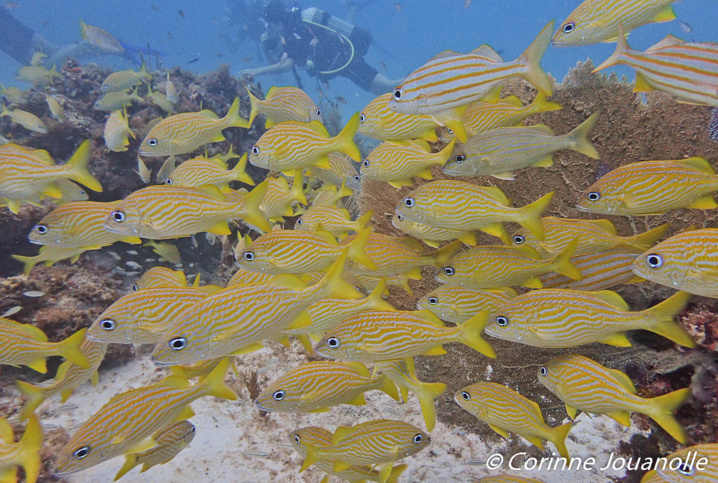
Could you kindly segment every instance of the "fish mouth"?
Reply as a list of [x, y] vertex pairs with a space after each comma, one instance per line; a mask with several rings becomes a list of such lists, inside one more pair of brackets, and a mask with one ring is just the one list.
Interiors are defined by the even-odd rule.
[[260, 410], [267, 412], [272, 412], [273, 410], [262, 405], [259, 401], [255, 401], [255, 406]]
[[162, 361], [155, 358], [155, 356], [151, 356], [150, 359], [155, 365], [164, 367], [167, 366], [176, 365], [177, 363]]
[[592, 211], [585, 207], [579, 204], [575, 205], [576, 206], [574, 207], [580, 211], [584, 212], [591, 213]]

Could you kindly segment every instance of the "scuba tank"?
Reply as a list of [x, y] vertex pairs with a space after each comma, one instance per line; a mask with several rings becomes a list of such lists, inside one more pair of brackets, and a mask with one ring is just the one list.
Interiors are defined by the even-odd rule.
[[367, 52], [371, 43], [371, 35], [365, 30], [350, 23], [336, 17], [327, 12], [314, 7], [303, 9], [301, 15], [302, 21], [307, 23], [319, 25], [334, 31], [348, 39], [354, 45], [354, 55], [364, 56]]

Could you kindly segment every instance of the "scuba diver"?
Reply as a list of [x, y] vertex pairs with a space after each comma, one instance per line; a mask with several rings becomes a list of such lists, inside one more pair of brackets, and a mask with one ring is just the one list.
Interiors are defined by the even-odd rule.
[[308, 8], [303, 10], [296, 4], [290, 9], [286, 8], [281, 0], [271, 0], [265, 9], [264, 16], [266, 30], [261, 39], [263, 54], [273, 64], [262, 67], [240, 71], [240, 77], [255, 77], [292, 71], [299, 82], [297, 68], [304, 68], [309, 75], [323, 82], [339, 76], [345, 77], [363, 89], [377, 95], [391, 91], [403, 79], [389, 79], [368, 64], [364, 58], [371, 43], [371, 35], [366, 31], [316, 8]]

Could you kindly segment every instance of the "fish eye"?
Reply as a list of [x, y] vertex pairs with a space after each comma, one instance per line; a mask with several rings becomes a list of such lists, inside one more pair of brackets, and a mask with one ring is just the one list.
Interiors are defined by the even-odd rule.
[[86, 458], [89, 454], [91, 449], [90, 446], [84, 446], [80, 448], [73, 452], [73, 456], [77, 459], [82, 459]]
[[171, 185], [173, 184], [173, 180], [170, 178], [168, 178], [165, 183], [167, 185]]
[[148, 139], [148, 145], [153, 147], [157, 145], [158, 143], [157, 139], [155, 138], [152, 138]]
[[402, 221], [404, 220], [404, 216], [400, 214], [397, 214], [397, 219], [398, 221]]
[[413, 438], [414, 445], [415, 444], [420, 444], [423, 440], [423, 435], [419, 434], [416, 434]]
[[400, 89], [395, 89], [394, 92], [394, 99], [396, 100], [400, 100], [403, 94], [403, 91]]
[[695, 474], [695, 470], [693, 466], [690, 464], [686, 462], [682, 462], [680, 466], [677, 469], [678, 472], [683, 475], [688, 476], [692, 476]]
[[138, 291], [139, 289], [138, 285], [135, 282], [132, 287], [133, 291]]
[[119, 210], [111, 212], [111, 215], [114, 221], [119, 222], [124, 222], [126, 218], [125, 213]]
[[428, 298], [428, 303], [431, 305], [436, 305], [438, 304], [438, 300], [437, 298], [432, 296]]
[[299, 218], [296, 223], [300, 226], [303, 225], [303, 221], [302, 218]]
[[296, 443], [300, 443], [301, 439], [299, 435], [297, 434], [295, 434], [294, 437], [294, 439]]
[[660, 268], [663, 264], [663, 259], [660, 255], [653, 253], [646, 255], [646, 261], [650, 267], [655, 269]]
[[367, 160], [364, 160], [363, 162], [363, 166], [366, 168], [368, 168], [370, 164], [371, 163]]
[[285, 391], [283, 390], [277, 390], [279, 391], [275, 391], [272, 396], [275, 401], [280, 401], [284, 399], [285, 395]]
[[86, 195], [86, 192], [84, 190], [80, 190], [79, 193], [82, 196]]
[[360, 182], [360, 177], [359, 175], [355, 175], [354, 174], [353, 179], [358, 182], [359, 180]]
[[546, 376], [547, 374], [547, 368], [542, 366], [539, 371], [541, 376]]
[[195, 433], [196, 431], [196, 427], [194, 426], [192, 426], [190, 430], [191, 433]]
[[589, 194], [588, 192], [587, 198], [591, 201], [597, 201], [599, 200], [601, 196], [599, 192], [590, 192]]
[[408, 197], [404, 199], [404, 204], [406, 207], [411, 208], [415, 206], [415, 201], [413, 198], [409, 197]]
[[183, 350], [186, 346], [186, 339], [182, 337], [178, 337], [173, 339], [169, 341], [169, 346], [171, 350], [175, 351], [179, 351]]
[[46, 225], [42, 224], [39, 224], [35, 226], [35, 230], [40, 234], [46, 234], [48, 231], [48, 229]]
[[506, 327], [508, 324], [509, 323], [507, 318], [504, 316], [500, 315], [496, 317], [496, 323], [501, 327]]
[[254, 155], [258, 155], [260, 151], [259, 147], [255, 145], [255, 146], [252, 147], [252, 152]]
[[458, 155], [457, 155], [455, 160], [457, 164], [458, 163], [462, 163], [466, 160], [466, 156], [464, 154], [460, 154]]
[[361, 123], [365, 122], [366, 118], [366, 117], [363, 113], [361, 114], [360, 115], [360, 121]]
[[523, 244], [525, 241], [525, 237], [522, 235], [518, 235], [518, 234], [511, 237], [513, 238], [513, 242], [518, 245]]
[[333, 337], [332, 337], [327, 340], [327, 345], [331, 348], [337, 348], [340, 346], [340, 342], [337, 338]]
[[104, 319], [99, 324], [101, 328], [107, 331], [113, 331], [116, 325], [115, 322], [111, 319]]
[[243, 253], [243, 255], [245, 260], [250, 261], [254, 260], [255, 257], [253, 252], [249, 251]]
[[455, 274], [455, 270], [450, 266], [446, 266], [448, 267], [444, 267], [443, 272], [448, 276], [452, 276]]
[[563, 32], [566, 33], [571, 33], [575, 28], [575, 24], [572, 22], [565, 24], [562, 28]]
[[462, 398], [467, 401], [469, 401], [471, 398], [471, 394], [466, 391], [462, 391]]
[[322, 110], [318, 109], [316, 111], [316, 116], [321, 116], [321, 111]]

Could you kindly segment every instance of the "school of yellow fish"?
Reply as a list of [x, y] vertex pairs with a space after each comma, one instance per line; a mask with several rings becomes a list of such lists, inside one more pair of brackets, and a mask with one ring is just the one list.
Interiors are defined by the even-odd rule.
[[[378, 390], [406, 403], [410, 391], [419, 399], [427, 431], [401, 421], [377, 420], [329, 431], [316, 427], [299, 428], [288, 437], [304, 460], [301, 471], [312, 465], [347, 481], [397, 481], [407, 466], [393, 463], [429, 447], [436, 418], [434, 400], [446, 391], [445, 384], [421, 382], [415, 375], [414, 357], [443, 355], [445, 343], [460, 342], [488, 357], [497, 357], [487, 336], [526, 345], [549, 348], [567, 348], [596, 342], [629, 348], [628, 330], [649, 330], [687, 348], [696, 344], [675, 318], [695, 294], [718, 299], [718, 228], [687, 230], [661, 242], [668, 225], [631, 237], [620, 237], [610, 221], [543, 217], [554, 196], [550, 192], [524, 207], [514, 207], [502, 190], [458, 180], [432, 180], [431, 166], [440, 166], [447, 175], [465, 177], [490, 176], [510, 180], [526, 175], [524, 170], [552, 166], [555, 152], [569, 149], [599, 159], [589, 133], [601, 115], [595, 112], [571, 132], [556, 136], [547, 126], [521, 124], [531, 114], [562, 109], [550, 99], [553, 84], [539, 63], [547, 48], [617, 41], [617, 51], [595, 70], [622, 63], [636, 69], [636, 92], [661, 90], [689, 103], [718, 107], [718, 43], [689, 43], [670, 36], [644, 52], [630, 50], [624, 34], [644, 24], [673, 20], [672, 0], [585, 0], [555, 32], [551, 21], [518, 59], [507, 62], [487, 44], [465, 54], [445, 50], [411, 73], [393, 92], [378, 97], [332, 138], [322, 124], [321, 112], [307, 94], [294, 87], [272, 87], [262, 101], [249, 91], [250, 119], [240, 117], [238, 96], [223, 118], [209, 110], [173, 114], [180, 93], [167, 75], [165, 94], [152, 90], [153, 74], [147, 69], [114, 72], [103, 81], [95, 108], [109, 112], [103, 135], [108, 151], [126, 151], [133, 136], [127, 108], [138, 99], [137, 89], [147, 82], [149, 99], [171, 115], [153, 125], [137, 149], [142, 157], [168, 157], [154, 184], [111, 203], [90, 202], [84, 189], [103, 191], [100, 182], [87, 172], [91, 141], [85, 141], [65, 164], [57, 164], [47, 151], [10, 143], [0, 146], [0, 203], [13, 212], [48, 198], [59, 205], [34, 226], [28, 240], [42, 246], [37, 257], [19, 257], [28, 272], [40, 261], [47, 265], [119, 242], [139, 244], [146, 240], [164, 260], [179, 260], [180, 252], [165, 240], [202, 233], [232, 236], [230, 221], [242, 221], [235, 251], [238, 269], [227, 286], [188, 284], [184, 273], [157, 266], [143, 274], [130, 293], [109, 306], [91, 326], [53, 344], [37, 327], [0, 317], [0, 363], [46, 372], [46, 357], [65, 356], [52, 384], [16, 383], [26, 402], [20, 417], [29, 420], [23, 437], [17, 444], [9, 424], [0, 418], [0, 481], [14, 481], [16, 466], [23, 466], [28, 483], [39, 475], [42, 430], [34, 410], [56, 393], [65, 401], [83, 383], [96, 378], [108, 344], [153, 344], [152, 361], [171, 372], [160, 382], [116, 395], [76, 430], [57, 458], [56, 475], [80, 471], [120, 455], [126, 458], [115, 479], [141, 464], [142, 471], [169, 461], [194, 439], [190, 402], [209, 396], [233, 400], [238, 396], [223, 382], [233, 358], [260, 349], [268, 339], [288, 345], [290, 336], [327, 361], [308, 362], [273, 381], [255, 400], [259, 410], [281, 412], [322, 412], [341, 404], [364, 405], [366, 391]], [[579, 210], [596, 214], [640, 216], [684, 208], [715, 209], [718, 177], [707, 159], [695, 158], [628, 163], [598, 179], [576, 203]], [[608, 416], [629, 427], [631, 412], [643, 413], [684, 446], [688, 436], [673, 415], [690, 395], [689, 387], [653, 398], [640, 397], [628, 375], [578, 355], [564, 353], [541, 365], [536, 379], [563, 401], [572, 420], [579, 411]], [[542, 450], [547, 439], [562, 457], [571, 458], [565, 443], [574, 422], [548, 427], [537, 403], [498, 383], [478, 381], [454, 393], [454, 401], [504, 437], [515, 432]], [[414, 178], [426, 179], [397, 204], [392, 222], [405, 238], [373, 233], [370, 212], [353, 221], [341, 200], [359, 188], [360, 178], [384, 181], [392, 187], [414, 186]], [[175, 167], [176, 157], [224, 139], [223, 130], [249, 127], [262, 115], [267, 130], [231, 170], [232, 151], [223, 157], [193, 157]], [[407, 280], [421, 278], [421, 266], [435, 266], [441, 287], [419, 298], [416, 311], [398, 311], [383, 299], [389, 284], [408, 288]], [[718, 445], [700, 445], [678, 450], [713, 456], [707, 468], [684, 465], [650, 472], [643, 481], [718, 481]], [[679, 291], [650, 309], [635, 312], [611, 287], [646, 279]], [[520, 76], [540, 91], [528, 107], [514, 97], [501, 98], [502, 82]], [[34, 132], [47, 132], [41, 118], [6, 106], [0, 114]], [[58, 73], [36, 66], [24, 67], [18, 76], [39, 86], [51, 83]], [[363, 159], [353, 139], [358, 132], [383, 142]], [[245, 171], [247, 163], [272, 171], [264, 180], [253, 180]], [[476, 246], [477, 229], [498, 238], [503, 244]], [[81, 23], [84, 38], [103, 42], [102, 30]], [[49, 94], [46, 99], [53, 116], [62, 121], [62, 106]], [[480, 481], [539, 481], [499, 474]], [[148, 182], [149, 172], [139, 157], [139, 174]], [[509, 221], [523, 227], [511, 235], [504, 226]], [[282, 225], [285, 219], [298, 216], [292, 230]], [[24, 93], [5, 90], [3, 96], [19, 98]], [[322, 181], [320, 189], [309, 189], [311, 179]], [[518, 295], [515, 287], [535, 289]], [[252, 188], [233, 189], [237, 181]]]

